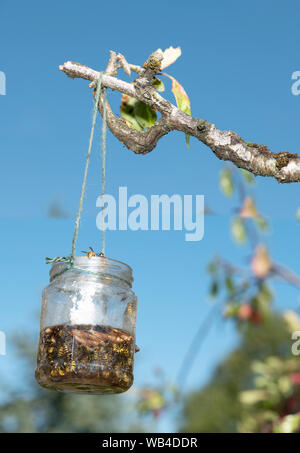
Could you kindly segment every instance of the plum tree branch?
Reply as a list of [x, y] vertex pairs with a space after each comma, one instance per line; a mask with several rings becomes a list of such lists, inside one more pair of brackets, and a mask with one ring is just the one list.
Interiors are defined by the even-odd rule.
[[[266, 146], [255, 143], [248, 143], [236, 133], [230, 130], [220, 130], [213, 124], [205, 120], [187, 115], [161, 96], [152, 85], [152, 79], [160, 70], [161, 57], [157, 52], [152, 54], [142, 67], [127, 63], [123, 55], [111, 51], [111, 56], [102, 80], [104, 86], [137, 99], [147, 104], [157, 111], [161, 113], [161, 119], [150, 128], [140, 131], [130, 128], [122, 118], [116, 117], [107, 102], [107, 125], [116, 138], [137, 154], [145, 154], [150, 152], [156, 147], [158, 140], [172, 130], [177, 130], [193, 136], [210, 148], [220, 160], [230, 161], [238, 167], [247, 170], [256, 175], [274, 177], [279, 183], [300, 182], [300, 159], [297, 154], [286, 152], [274, 153], [268, 150]], [[58, 68], [71, 78], [81, 78], [91, 81], [90, 87], [95, 88], [95, 82], [99, 76], [99, 72], [79, 63], [68, 61]], [[128, 75], [131, 70], [139, 75], [133, 83], [128, 83], [116, 77], [117, 71], [121, 66]], [[103, 98], [101, 96], [98, 107], [101, 115], [103, 110]]]

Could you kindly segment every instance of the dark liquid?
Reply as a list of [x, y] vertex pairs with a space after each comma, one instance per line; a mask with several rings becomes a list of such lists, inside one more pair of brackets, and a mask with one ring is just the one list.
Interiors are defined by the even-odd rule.
[[81, 393], [92, 393], [96, 394], [124, 392], [129, 389], [133, 381], [133, 362], [135, 345], [134, 337], [124, 330], [113, 328], [109, 326], [87, 325], [66, 325], [62, 324], [45, 328], [40, 332], [40, 337], [37, 367], [35, 374], [37, 380], [40, 385], [49, 389], [65, 391], [73, 391]]

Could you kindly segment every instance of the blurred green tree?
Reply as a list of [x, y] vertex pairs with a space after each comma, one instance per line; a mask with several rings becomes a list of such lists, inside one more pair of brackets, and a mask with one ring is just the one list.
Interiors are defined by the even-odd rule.
[[239, 346], [217, 367], [211, 380], [204, 388], [188, 395], [184, 402], [182, 414], [183, 419], [178, 430], [185, 432], [212, 432], [219, 433], [240, 431], [240, 422], [247, 416], [250, 407], [245, 407], [240, 397], [241, 392], [252, 387], [255, 381], [255, 372], [252, 367], [254, 360], [264, 361], [270, 356], [279, 356], [283, 359], [291, 357], [291, 331], [289, 325], [284, 317], [270, 311], [263, 324], [258, 325], [251, 323], [240, 326], [241, 338]]

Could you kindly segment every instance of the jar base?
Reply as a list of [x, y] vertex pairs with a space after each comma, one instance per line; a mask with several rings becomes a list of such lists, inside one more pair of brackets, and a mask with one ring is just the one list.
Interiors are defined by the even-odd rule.
[[50, 383], [51, 382], [43, 383], [37, 379], [37, 381], [41, 387], [50, 390], [58, 391], [64, 393], [86, 394], [95, 395], [100, 395], [117, 394], [126, 392], [130, 388], [132, 384], [126, 388], [112, 385], [103, 385], [83, 384], [79, 382], [68, 382], [60, 383], [56, 382]]

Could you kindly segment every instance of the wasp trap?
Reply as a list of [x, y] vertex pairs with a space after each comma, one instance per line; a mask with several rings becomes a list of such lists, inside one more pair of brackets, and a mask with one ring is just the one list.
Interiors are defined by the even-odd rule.
[[81, 393], [103, 394], [108, 393], [120, 393], [129, 389], [133, 382], [133, 366], [134, 362], [137, 298], [131, 287], [133, 281], [131, 268], [126, 264], [101, 256], [92, 257], [84, 256], [75, 258], [72, 268], [68, 263], [57, 262], [53, 264], [50, 273], [50, 284], [43, 290], [37, 365], [35, 375], [38, 383], [45, 388], [62, 391], [75, 391]]

